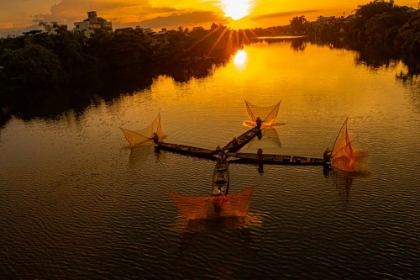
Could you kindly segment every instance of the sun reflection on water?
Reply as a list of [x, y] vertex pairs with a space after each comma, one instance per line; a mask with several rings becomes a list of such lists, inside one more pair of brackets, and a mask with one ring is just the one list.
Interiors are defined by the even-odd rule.
[[236, 54], [233, 61], [234, 61], [235, 66], [237, 66], [239, 68], [244, 68], [245, 65], [247, 60], [247, 54], [245, 50], [239, 50]]

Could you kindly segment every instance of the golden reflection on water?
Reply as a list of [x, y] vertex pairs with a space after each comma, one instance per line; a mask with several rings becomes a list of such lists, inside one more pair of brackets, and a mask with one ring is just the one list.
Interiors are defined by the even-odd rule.
[[[205, 79], [215, 80], [212, 88], [206, 87], [201, 79], [192, 79], [186, 83], [176, 83], [172, 78], [166, 77], [157, 78], [151, 88], [151, 96], [153, 100], [159, 99], [160, 107], [182, 106], [184, 110], [190, 107], [201, 106], [206, 104], [214, 106], [222, 101], [216, 97], [224, 97], [223, 103], [226, 103], [239, 97], [241, 100], [248, 99], [259, 105], [273, 104], [281, 99], [288, 101], [301, 103], [305, 93], [325, 94], [344, 87], [351, 88], [356, 81], [368, 83], [372, 79], [372, 75], [366, 75], [369, 70], [363, 69], [354, 69], [354, 53], [347, 51], [334, 50], [318, 47], [306, 48], [304, 52], [290, 52], [290, 45], [286, 43], [274, 44], [261, 43], [248, 46], [238, 51], [233, 60], [224, 67], [218, 69], [210, 76]], [[345, 98], [370, 98], [365, 94], [357, 94], [353, 91], [347, 91]], [[313, 100], [308, 100], [310, 107]]]
[[[404, 66], [396, 63], [395, 68], [370, 69], [362, 65], [355, 66], [355, 52], [316, 46], [307, 46], [304, 51], [292, 51], [290, 42], [279, 43], [257, 43], [245, 46], [224, 66], [215, 68], [208, 77], [200, 78], [191, 78], [188, 82], [182, 83], [174, 81], [171, 77], [162, 76], [155, 80], [149, 89], [130, 96], [125, 96], [113, 106], [119, 110], [117, 125], [135, 129], [141, 129], [150, 123], [157, 113], [161, 113], [163, 128], [168, 135], [168, 141], [211, 149], [226, 142], [245, 131], [242, 123], [247, 117], [244, 99], [258, 106], [267, 106], [283, 100], [275, 123], [288, 124], [274, 128], [282, 140], [281, 151], [273, 148], [272, 152], [303, 154], [317, 157], [326, 146], [331, 146], [335, 138], [335, 128], [347, 117], [354, 119], [356, 134], [359, 126], [366, 126], [357, 120], [372, 116], [381, 117], [388, 107], [403, 107], [404, 100], [397, 98], [398, 105], [394, 95], [385, 93], [397, 91], [395, 80], [388, 78], [392, 72], [400, 72]], [[326, 135], [313, 140], [314, 135], [319, 133], [318, 128], [329, 128]], [[125, 140], [120, 137], [122, 145]]]
[[233, 60], [234, 64], [240, 69], [243, 69], [245, 67], [247, 59], [247, 53], [246, 51], [242, 49], [237, 52]]

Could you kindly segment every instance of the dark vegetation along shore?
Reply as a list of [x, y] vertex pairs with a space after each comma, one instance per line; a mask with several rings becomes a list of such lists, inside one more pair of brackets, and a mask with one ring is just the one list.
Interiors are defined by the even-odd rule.
[[352, 16], [336, 18], [324, 23], [306, 21], [305, 16], [292, 18], [289, 25], [247, 30], [232, 30], [222, 25], [213, 24], [209, 29], [181, 29], [167, 32], [164, 37], [156, 38], [135, 29], [120, 33], [97, 32], [88, 38], [82, 33], [69, 31], [66, 25], [41, 23], [45, 31], [34, 30], [15, 38], [0, 38], [0, 128], [13, 116], [26, 120], [36, 117], [54, 117], [70, 109], [82, 113], [84, 108], [96, 100], [110, 101], [121, 93], [129, 94], [150, 87], [156, 77], [163, 74], [173, 77], [176, 82], [185, 82], [193, 77], [200, 78], [211, 74], [215, 66], [223, 64], [244, 45], [256, 40], [261, 36], [302, 35], [306, 37], [298, 40], [291, 40], [291, 47], [297, 51], [304, 50], [306, 43], [331, 45], [335, 47], [357, 50], [359, 54], [357, 58], [359, 62], [371, 67], [386, 66], [401, 59], [408, 67], [408, 73], [400, 73], [403, 80], [411, 79], [420, 73], [420, 60], [416, 55], [420, 54], [420, 11], [404, 6], [398, 6], [392, 1], [377, 0], [364, 5], [359, 5]]

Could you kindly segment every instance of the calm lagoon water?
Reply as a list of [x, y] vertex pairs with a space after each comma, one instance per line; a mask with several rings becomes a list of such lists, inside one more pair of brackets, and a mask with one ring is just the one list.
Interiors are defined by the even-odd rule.
[[[25, 122], [14, 117], [0, 131], [0, 279], [265, 279], [284, 278], [315, 279], [420, 279], [420, 243], [420, 92], [419, 81], [403, 81], [395, 76], [406, 68], [398, 61], [387, 67], [374, 69], [356, 62], [357, 52], [308, 44], [302, 52], [293, 50], [288, 41], [274, 44], [258, 43], [248, 45], [223, 67], [214, 68], [210, 76], [179, 83], [166, 76], [158, 77], [149, 89], [90, 106], [80, 115], [70, 110], [55, 120], [36, 119]], [[325, 147], [331, 147], [346, 117], [354, 146], [369, 153], [368, 159], [356, 174], [332, 173], [324, 176], [322, 166], [265, 166], [261, 174], [255, 165], [230, 164], [230, 194], [256, 185], [246, 219], [187, 222], [167, 195], [167, 191], [197, 196], [210, 196], [214, 162], [166, 152], [156, 154], [152, 145], [130, 150], [119, 127], [136, 130], [145, 127], [160, 113], [163, 127], [168, 136], [165, 141], [213, 149], [247, 130], [243, 123], [247, 118], [244, 100], [260, 106], [270, 106], [281, 100], [278, 122], [284, 124], [265, 130], [261, 140], [254, 139], [242, 150], [255, 152], [260, 146], [266, 152], [320, 157]]]

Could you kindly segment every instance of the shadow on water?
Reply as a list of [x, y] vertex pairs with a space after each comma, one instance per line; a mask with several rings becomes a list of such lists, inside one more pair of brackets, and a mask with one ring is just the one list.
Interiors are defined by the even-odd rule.
[[264, 137], [267, 138], [273, 142], [277, 147], [281, 148], [282, 146], [279, 135], [278, 134], [276, 129], [272, 128], [266, 128], [268, 129], [264, 129]]
[[355, 59], [356, 64], [362, 66], [366, 67], [374, 71], [380, 68], [396, 68], [401, 61], [406, 67], [406, 69], [395, 75], [396, 80], [406, 87], [411, 94], [410, 98], [415, 107], [420, 111], [420, 54], [416, 53], [398, 53], [391, 49], [374, 46], [365, 46], [354, 48], [357, 52]]
[[350, 196], [350, 191], [353, 184], [353, 176], [345, 172], [335, 171], [334, 171], [332, 175], [333, 181], [341, 201], [346, 204], [349, 202]]
[[66, 111], [73, 110], [77, 116], [83, 114], [87, 107], [98, 104], [102, 102], [112, 103], [113, 99], [118, 97], [122, 94], [132, 94], [150, 88], [153, 82], [154, 73], [144, 73], [137, 71], [119, 71], [121, 72], [104, 74], [100, 76], [92, 77], [86, 81], [79, 81], [65, 88], [51, 89], [33, 89], [31, 93], [25, 92], [14, 92], [8, 96], [0, 100], [3, 114], [2, 119], [3, 122], [4, 116], [14, 116], [25, 121], [28, 121], [35, 118], [50, 119], [54, 119], [58, 118]]
[[259, 131], [258, 131], [257, 135], [256, 135], [258, 140], [261, 140], [263, 135], [261, 130]]
[[359, 178], [369, 178], [372, 174], [366, 169], [361, 170], [353, 172], [348, 172], [337, 169], [326, 163], [323, 167], [323, 171], [324, 177], [332, 182], [336, 189], [341, 202], [346, 206], [350, 201], [350, 192], [354, 182]]
[[290, 46], [292, 50], [297, 51], [304, 51], [306, 48], [307, 42], [310, 40], [305, 36], [274, 36], [272, 37], [256, 37], [251, 40], [251, 42], [260, 42], [258, 43], [264, 42], [268, 44], [275, 44], [287, 42], [290, 42]]
[[14, 116], [25, 121], [29, 121], [35, 118], [50, 119], [57, 119], [64, 113], [71, 110], [78, 116], [82, 115], [89, 106], [96, 105], [104, 102], [111, 105], [115, 98], [120, 98], [121, 94], [128, 95], [136, 94], [150, 88], [156, 78], [160, 75], [167, 75], [173, 77], [176, 82], [182, 83], [187, 82], [194, 78], [197, 79], [204, 78], [214, 73], [215, 67], [225, 64], [225, 61], [206, 60], [189, 65], [182, 65], [161, 69], [150, 69], [150, 71], [132, 70], [124, 70], [116, 72], [105, 73], [95, 76], [82, 78], [65, 87], [52, 89], [40, 89], [32, 88], [31, 92], [7, 91], [0, 95], [0, 128], [4, 127], [7, 122]]
[[363, 46], [365, 47], [356, 48], [357, 54], [355, 58], [356, 65], [360, 65], [365, 66], [373, 70], [381, 68], [395, 68], [400, 61], [408, 68], [404, 71], [400, 71], [400, 73], [396, 75], [396, 79], [413, 86], [418, 88], [420, 84], [418, 77], [420, 74], [420, 54], [408, 53], [396, 53], [394, 50], [386, 48], [379, 48], [376, 46]]
[[362, 65], [366, 66], [371, 69], [386, 68], [394, 67], [400, 59], [400, 55], [396, 53], [392, 50], [385, 48], [380, 48], [372, 46], [365, 46], [365, 47], [358, 49], [357, 55], [355, 57], [355, 63], [358, 65]]
[[257, 169], [260, 175], [263, 175], [264, 173], [264, 165], [262, 164], [258, 164], [258, 168]]
[[149, 143], [142, 146], [131, 148], [128, 146], [122, 149], [126, 150], [130, 149], [131, 150], [129, 156], [129, 165], [137, 169], [141, 166], [145, 164], [147, 164], [147, 159], [151, 157], [153, 154], [154, 149], [154, 145], [150, 143]]
[[251, 149], [258, 150], [256, 149], [261, 148], [261, 140], [266, 139], [273, 143], [275, 147], [281, 148], [282, 146], [277, 130], [275, 128], [269, 127], [271, 128], [265, 128], [261, 131], [258, 132], [257, 137], [258, 141], [252, 140], [248, 143], [248, 147]]
[[323, 171], [324, 177], [332, 182], [336, 189], [341, 202], [345, 205], [349, 204], [350, 196], [350, 192], [353, 182], [354, 177], [355, 175], [351, 173], [339, 170], [334, 168], [329, 164], [324, 164], [323, 169]]
[[407, 55], [403, 55], [402, 61], [407, 66], [407, 70], [399, 73], [395, 75], [396, 80], [402, 84], [407, 89], [409, 94], [408, 98], [409, 98], [411, 102], [418, 112], [420, 112], [420, 57], [416, 59], [413, 55], [409, 54]]
[[172, 77], [174, 81], [180, 83], [184, 83], [188, 82], [192, 79], [200, 79], [205, 78], [212, 75], [217, 67], [222, 66], [226, 64], [226, 60], [222, 60], [218, 61], [210, 58], [208, 59], [204, 59], [188, 64], [179, 64], [171, 66], [172, 67], [161, 68], [158, 70], [161, 75], [166, 75]]

